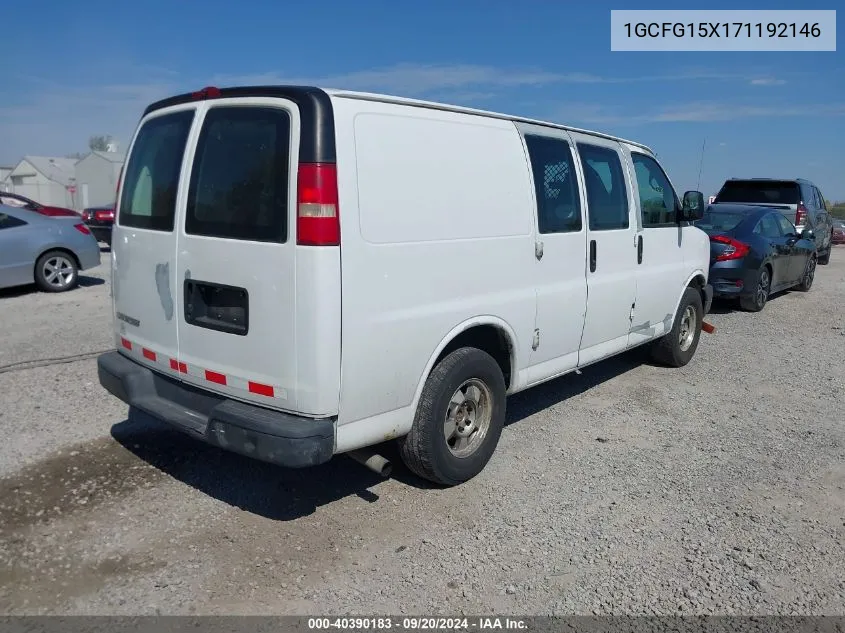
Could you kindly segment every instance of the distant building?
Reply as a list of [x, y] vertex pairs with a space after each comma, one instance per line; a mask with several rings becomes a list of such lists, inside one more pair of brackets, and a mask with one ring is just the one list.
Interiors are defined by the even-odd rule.
[[78, 209], [75, 175], [75, 169], [76, 159], [38, 156], [24, 156], [6, 177], [5, 182], [8, 191], [25, 196], [43, 204]]
[[11, 183], [7, 179], [9, 175], [12, 171], [14, 167], [12, 166], [0, 166], [0, 191], [10, 191], [11, 187]]
[[90, 207], [102, 206], [114, 203], [117, 183], [125, 158], [124, 154], [114, 151], [105, 152], [99, 151], [92, 151], [76, 163], [75, 168], [78, 208], [82, 209]]

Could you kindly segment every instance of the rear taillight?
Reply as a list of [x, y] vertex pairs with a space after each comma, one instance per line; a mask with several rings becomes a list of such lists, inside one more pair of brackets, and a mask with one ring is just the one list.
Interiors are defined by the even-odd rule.
[[75, 223], [74, 228], [80, 232], [86, 235], [90, 235], [92, 233], [91, 232], [85, 224], [81, 224], [76, 224]]
[[340, 231], [338, 201], [337, 172], [335, 164], [321, 163], [306, 163], [299, 166], [297, 182], [298, 189], [297, 206], [297, 243], [301, 245], [318, 246], [336, 246], [340, 244]]
[[807, 210], [803, 202], [799, 202], [797, 206], [794, 225], [803, 225], [807, 214]]
[[102, 211], [97, 211], [93, 214], [96, 221], [104, 222], [105, 221], [114, 221], [114, 210], [104, 210]]
[[725, 249], [714, 258], [714, 261], [725, 261], [739, 259], [748, 254], [749, 250], [749, 246], [744, 243], [723, 235], [710, 236], [710, 241], [725, 245]]

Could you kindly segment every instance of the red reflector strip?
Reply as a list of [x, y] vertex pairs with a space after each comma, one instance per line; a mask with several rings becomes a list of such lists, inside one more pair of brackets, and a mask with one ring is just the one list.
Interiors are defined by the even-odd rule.
[[248, 383], [248, 390], [252, 393], [269, 397], [275, 397], [275, 392], [272, 386], [254, 382], [250, 381]]
[[225, 375], [220, 373], [208, 370], [205, 370], [205, 377], [207, 381], [226, 386], [227, 380]]
[[203, 377], [206, 381], [238, 390], [246, 390], [250, 393], [270, 398], [286, 398], [285, 390], [263, 383], [252, 381], [236, 376], [230, 378], [226, 374], [198, 367], [193, 367], [193, 373], [189, 374], [188, 364], [177, 359], [161, 355], [154, 351], [139, 345], [133, 347], [133, 342], [120, 336], [120, 345], [127, 350], [136, 350], [146, 359], [160, 364], [180, 373], [198, 378]]

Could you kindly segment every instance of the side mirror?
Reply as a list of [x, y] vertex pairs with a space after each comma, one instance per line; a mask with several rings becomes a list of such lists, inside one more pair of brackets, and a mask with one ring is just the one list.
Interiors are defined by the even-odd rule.
[[802, 239], [813, 241], [815, 240], [815, 235], [813, 230], [808, 228], [802, 231], [800, 237]]
[[679, 215], [679, 221], [695, 221], [701, 219], [704, 214], [705, 206], [703, 193], [696, 191], [688, 191], [684, 193], [682, 205]]

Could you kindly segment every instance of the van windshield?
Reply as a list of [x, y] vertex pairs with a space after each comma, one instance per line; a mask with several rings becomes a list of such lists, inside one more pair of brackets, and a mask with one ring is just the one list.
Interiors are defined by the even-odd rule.
[[725, 183], [717, 195], [715, 203], [749, 203], [783, 205], [797, 204], [800, 199], [799, 187], [796, 182], [780, 181], [731, 180]]

